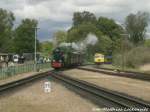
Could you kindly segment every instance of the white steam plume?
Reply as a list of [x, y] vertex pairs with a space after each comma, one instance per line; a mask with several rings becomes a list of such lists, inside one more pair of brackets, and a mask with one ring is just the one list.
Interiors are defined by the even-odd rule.
[[98, 39], [94, 34], [90, 33], [89, 33], [86, 38], [82, 41], [77, 42], [77, 43], [74, 42], [70, 43], [66, 43], [64, 42], [59, 45], [61, 48], [62, 46], [69, 47], [70, 46], [76, 50], [82, 51], [85, 50], [88, 45], [92, 45], [93, 46], [97, 43]]
[[98, 39], [94, 34], [89, 33], [86, 38], [85, 40], [85, 44], [90, 45], [95, 45], [97, 43]]

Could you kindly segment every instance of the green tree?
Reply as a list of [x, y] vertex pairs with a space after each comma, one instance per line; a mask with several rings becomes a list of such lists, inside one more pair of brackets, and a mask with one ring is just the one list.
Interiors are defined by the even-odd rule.
[[[21, 24], [16, 28], [15, 33], [14, 44], [14, 48], [16, 53], [32, 53], [34, 52], [34, 48], [35, 34], [35, 27], [37, 27], [37, 23], [38, 24], [36, 20], [32, 19], [26, 19], [22, 20]], [[39, 43], [37, 39], [37, 50], [39, 50]]]
[[146, 39], [144, 44], [146, 47], [150, 47], [150, 39]]
[[59, 45], [60, 43], [68, 41], [67, 40], [67, 32], [63, 31], [58, 31], [54, 33], [53, 42], [55, 47]]
[[76, 42], [84, 40], [89, 33], [95, 34], [98, 38], [99, 37], [104, 34], [99, 30], [97, 28], [94, 24], [90, 23], [83, 23], [77, 26], [72, 27], [69, 31], [68, 29], [68, 36], [67, 34], [68, 38], [67, 38], [69, 42]]
[[[107, 33], [105, 34], [99, 29], [98, 25], [94, 24], [96, 23], [97, 23], [97, 22], [96, 18], [94, 14], [89, 12], [87, 13], [91, 13], [86, 15], [90, 15], [90, 14], [92, 15], [88, 17], [91, 19], [87, 19], [85, 15], [84, 17], [85, 13], [84, 15], [81, 11], [81, 13], [76, 13], [78, 14], [78, 18], [74, 16], [73, 20], [74, 20], [73, 23], [74, 21], [74, 26], [70, 29], [68, 31], [68, 38], [67, 38], [69, 42], [80, 42], [84, 41], [88, 34], [91, 33], [95, 35], [96, 37], [97, 35], [98, 40], [96, 44], [94, 45], [89, 45], [85, 46], [87, 47], [86, 53], [87, 52], [86, 54], [88, 54], [88, 60], [94, 58], [90, 58], [96, 53], [94, 52], [100, 52], [106, 54], [107, 54], [107, 55], [112, 53], [112, 41]], [[75, 17], [77, 19], [74, 19]], [[117, 24], [116, 26], [118, 26]]]
[[86, 48], [87, 60], [91, 60], [89, 61], [93, 60], [93, 57], [96, 52], [105, 53], [103, 54], [110, 55], [112, 52], [112, 41], [108, 36], [103, 34], [96, 26], [97, 25], [95, 25], [91, 23], [83, 23], [77, 26], [72, 27], [68, 32], [68, 41], [71, 42], [84, 42], [84, 41], [88, 35], [89, 34], [91, 33], [92, 34], [96, 36], [98, 40], [96, 44], [94, 45], [87, 45]]
[[96, 52], [105, 54], [106, 55], [111, 55], [112, 51], [112, 41], [108, 36], [102, 35], [99, 39], [98, 37], [98, 42], [94, 45], [88, 45], [87, 48], [87, 53], [91, 55], [91, 56], [95, 56], [94, 55]]
[[13, 24], [13, 23], [15, 19], [15, 18], [12, 12], [5, 10], [0, 8], [0, 52], [11, 52], [12, 48], [11, 50], [12, 46], [11, 48], [12, 43], [11, 40], [12, 42], [12, 38], [13, 36], [12, 37], [13, 31], [12, 32]]
[[79, 25], [83, 23], [96, 23], [96, 17], [93, 13], [86, 11], [82, 11], [84, 12], [75, 12], [73, 15], [73, 26], [75, 26]]
[[49, 56], [52, 52], [53, 47], [53, 43], [48, 41], [44, 41], [46, 42], [41, 42], [40, 45], [41, 51], [45, 56]]
[[114, 41], [119, 38], [120, 38], [120, 34], [123, 30], [121, 26], [115, 23], [116, 22], [112, 19], [109, 19], [105, 17], [99, 17], [98, 21], [97, 22], [97, 27], [102, 33], [103, 31], [103, 34], [107, 35], [109, 37]]
[[130, 35], [129, 39], [135, 44], [137, 45], [138, 44], [144, 41], [145, 39], [146, 28], [148, 25], [149, 14], [145, 12], [139, 12], [135, 14], [130, 14], [126, 17], [125, 26], [126, 24], [126, 29], [127, 31]]

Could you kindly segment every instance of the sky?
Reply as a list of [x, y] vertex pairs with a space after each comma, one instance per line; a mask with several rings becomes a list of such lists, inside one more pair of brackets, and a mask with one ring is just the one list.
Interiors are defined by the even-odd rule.
[[[130, 14], [131, 13], [136, 13], [139, 11], [145, 11], [150, 13], [150, 0], [0, 0], [0, 8], [2, 8], [13, 12], [16, 18], [15, 25], [19, 25], [21, 20], [25, 18], [30, 18], [38, 20], [39, 23], [38, 26], [40, 28], [38, 31], [38, 38], [40, 41], [44, 41], [51, 40], [54, 32], [58, 30], [64, 30], [66, 31], [71, 27], [73, 14], [76, 11], [89, 11], [95, 14], [97, 16], [95, 17], [103, 16], [114, 19], [117, 23], [123, 24], [126, 16]], [[150, 27], [148, 27], [147, 32], [147, 34], [150, 34]]]

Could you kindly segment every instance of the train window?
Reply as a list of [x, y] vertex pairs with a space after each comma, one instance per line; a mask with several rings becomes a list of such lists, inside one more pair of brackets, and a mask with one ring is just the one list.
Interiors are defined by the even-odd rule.
[[104, 55], [95, 55], [95, 58], [104, 58]]

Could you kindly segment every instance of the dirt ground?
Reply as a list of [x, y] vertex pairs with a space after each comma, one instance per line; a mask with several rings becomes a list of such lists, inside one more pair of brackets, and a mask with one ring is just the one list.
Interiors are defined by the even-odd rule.
[[143, 71], [150, 71], [150, 64], [146, 64], [142, 66], [139, 68], [139, 69]]
[[[51, 83], [52, 91], [49, 93], [45, 93], [44, 90], [44, 82], [49, 80], [43, 80], [39, 82], [37, 82], [23, 89], [9, 95], [1, 96], [0, 97], [0, 112], [91, 112], [94, 110], [92, 109], [98, 108], [97, 106], [93, 104], [89, 101], [80, 97], [80, 96], [74, 93], [75, 92], [68, 91], [68, 89], [61, 85], [55, 82], [51, 81]], [[100, 110], [99, 112], [101, 112]]]
[[115, 76], [111, 76], [100, 73], [91, 72], [82, 70], [75, 69], [71, 69], [73, 70], [64, 71], [65, 74], [72, 77], [79, 78], [80, 80], [84, 80], [95, 84], [105, 88], [109, 88], [108, 89], [120, 92], [125, 93], [129, 95], [134, 96], [140, 98], [144, 100], [150, 101], [150, 82], [143, 81], [127, 78]]

